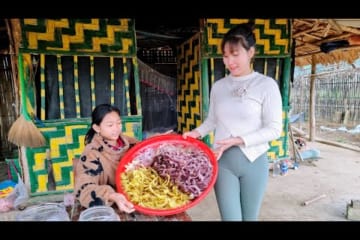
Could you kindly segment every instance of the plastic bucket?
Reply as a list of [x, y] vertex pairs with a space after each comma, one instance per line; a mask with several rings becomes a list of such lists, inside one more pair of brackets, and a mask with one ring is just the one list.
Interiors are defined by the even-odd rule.
[[78, 221], [120, 221], [119, 215], [116, 213], [112, 207], [104, 206], [93, 206], [95, 207], [91, 207], [81, 212]]
[[19, 221], [70, 221], [70, 219], [68, 214], [63, 204], [53, 203], [43, 203], [43, 204], [31, 206], [32, 207], [28, 207], [24, 210], [19, 212], [16, 216], [16, 220]]

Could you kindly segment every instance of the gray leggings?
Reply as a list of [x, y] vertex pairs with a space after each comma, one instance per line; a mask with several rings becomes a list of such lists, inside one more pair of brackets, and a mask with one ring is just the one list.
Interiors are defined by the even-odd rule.
[[240, 149], [241, 148], [235, 146], [230, 148], [224, 152], [222, 156], [218, 162], [219, 166], [218, 171], [218, 176], [215, 185], [215, 192], [218, 205], [222, 220], [225, 221], [257, 221], [266, 187], [268, 179], [269, 171], [267, 153], [264, 153], [253, 162], [250, 162]]

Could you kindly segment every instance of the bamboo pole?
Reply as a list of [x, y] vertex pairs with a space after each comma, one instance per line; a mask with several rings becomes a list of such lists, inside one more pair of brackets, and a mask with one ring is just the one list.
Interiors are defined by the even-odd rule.
[[303, 137], [306, 136], [306, 133], [302, 130], [293, 126], [291, 126], [292, 130], [294, 134], [295, 137], [296, 135], [299, 136]]
[[326, 195], [324, 194], [320, 194], [322, 195], [319, 195], [315, 197], [310, 199], [303, 202], [302, 205], [305, 206], [310, 204], [321, 199], [326, 197]]
[[315, 82], [316, 78], [315, 77], [313, 74], [315, 73], [316, 69], [316, 65], [313, 56], [312, 61], [312, 66], [311, 72], [312, 74], [310, 78], [310, 102], [309, 111], [310, 115], [309, 120], [309, 131], [310, 141], [314, 141], [315, 137], [316, 120], [315, 119], [315, 93], [316, 95]]
[[356, 146], [354, 146], [347, 144], [337, 142], [333, 141], [326, 140], [321, 138], [315, 138], [315, 141], [321, 143], [333, 146], [341, 147], [342, 148], [351, 150], [355, 151], [360, 152], [360, 148]]
[[[317, 137], [313, 140], [320, 143], [329, 145], [339, 147], [350, 150], [360, 152], [360, 147], [355, 146], [343, 143], [336, 142], [334, 141], [328, 140], [321, 138]], [[308, 140], [309, 140], [309, 135], [305, 135], [307, 136], [301, 136], [304, 138]]]

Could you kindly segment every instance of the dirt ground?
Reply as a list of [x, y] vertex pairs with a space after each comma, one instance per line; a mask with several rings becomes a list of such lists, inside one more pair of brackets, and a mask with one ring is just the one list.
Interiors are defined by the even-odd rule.
[[[302, 162], [297, 170], [290, 170], [287, 176], [271, 177], [260, 216], [261, 220], [285, 220], [308, 221], [346, 221], [346, 206], [351, 200], [360, 199], [360, 152], [353, 151], [318, 143], [311, 143], [312, 147], [319, 150], [321, 158], [315, 161], [306, 160]], [[323, 194], [325, 197], [303, 207], [304, 202], [314, 198]]]
[[[271, 171], [269, 171], [269, 182], [259, 218], [260, 221], [349, 221], [346, 216], [346, 210], [347, 204], [354, 200], [360, 200], [360, 152], [345, 149], [320, 143], [315, 142], [308, 145], [320, 151], [320, 158], [316, 160], [305, 160], [299, 164], [299, 168], [296, 170], [290, 169], [287, 175], [273, 177]], [[215, 197], [212, 191], [207, 198], [198, 205], [188, 211], [194, 221], [219, 221], [220, 218], [216, 203]], [[315, 198], [323, 194], [325, 197], [304, 206], [304, 202]]]
[[[325, 126], [329, 128], [336, 129], [343, 126], [339, 124], [321, 123], [317, 122], [316, 137], [348, 146], [350, 149], [359, 148], [359, 151], [349, 150], [349, 149], [321, 143], [317, 142], [310, 142], [305, 138], [306, 145], [302, 150], [311, 149], [317, 149], [320, 153], [320, 158], [316, 160], [309, 159], [299, 163], [299, 168], [296, 170], [290, 169], [286, 175], [273, 177], [271, 169], [269, 172], [269, 182], [259, 218], [260, 221], [348, 221], [347, 216], [347, 205], [353, 200], [360, 200], [360, 133], [352, 134], [340, 131], [329, 131], [321, 130], [319, 126]], [[194, 221], [220, 221], [220, 216], [217, 207], [214, 193], [212, 191], [207, 198], [198, 205], [188, 211]], [[296, 123], [293, 125], [302, 130], [308, 134], [308, 122]], [[304, 206], [303, 203], [316, 198], [320, 198]], [[353, 129], [355, 125], [350, 126], [344, 126], [348, 129]], [[290, 156], [292, 156], [292, 150], [290, 146]]]

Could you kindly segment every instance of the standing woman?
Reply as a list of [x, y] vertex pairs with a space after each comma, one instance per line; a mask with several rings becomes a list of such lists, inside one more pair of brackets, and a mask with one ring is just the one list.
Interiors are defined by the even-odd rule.
[[120, 210], [129, 213], [135, 211], [133, 206], [122, 194], [115, 192], [115, 176], [118, 164], [122, 157], [127, 151], [130, 145], [138, 142], [137, 139], [127, 136], [122, 133], [122, 124], [120, 116], [120, 110], [114, 106], [107, 104], [100, 104], [92, 111], [92, 121], [91, 126], [85, 137], [85, 148], [75, 169], [75, 186], [74, 193], [76, 198], [84, 208], [88, 208], [93, 206], [104, 205], [110, 206], [115, 203]]
[[207, 118], [201, 125], [192, 131], [183, 133], [183, 137], [202, 138], [215, 129], [214, 152], [217, 157], [219, 166], [218, 176], [215, 186], [215, 193], [222, 220], [227, 221], [257, 221], [267, 184], [269, 172], [269, 164], [267, 153], [269, 146], [268, 142], [279, 138], [282, 130], [282, 100], [278, 85], [274, 79], [252, 70], [251, 64], [255, 54], [256, 39], [251, 24], [247, 23], [238, 25], [226, 33], [221, 44], [223, 56], [223, 61], [230, 74], [214, 83], [210, 95], [210, 104]]

